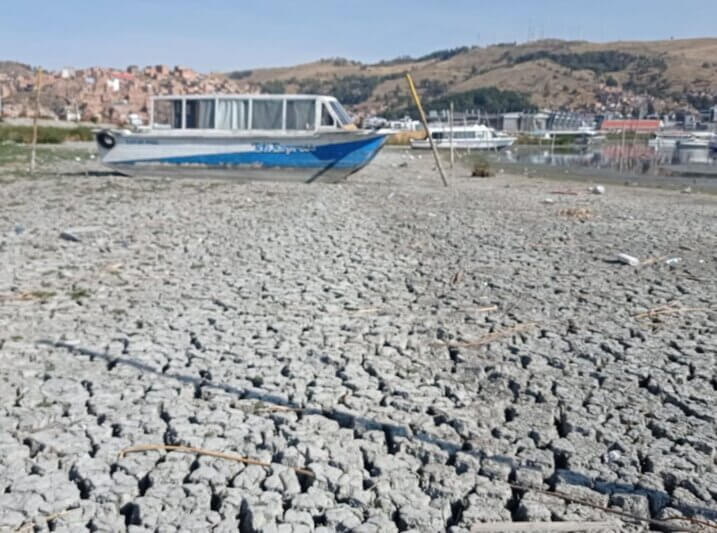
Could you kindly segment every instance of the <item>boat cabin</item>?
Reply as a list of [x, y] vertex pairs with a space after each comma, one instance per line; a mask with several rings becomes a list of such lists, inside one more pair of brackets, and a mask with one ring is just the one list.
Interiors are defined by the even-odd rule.
[[[490, 139], [495, 137], [493, 130], [481, 125], [477, 125], [473, 126], [458, 126], [454, 127], [452, 134], [454, 140], [463, 139]], [[438, 141], [451, 139], [451, 131], [449, 127], [433, 128], [429, 127], [432, 138]]]
[[156, 96], [151, 99], [150, 128], [168, 130], [216, 130], [238, 132], [283, 132], [287, 134], [342, 129], [352, 126], [352, 121], [348, 113], [334, 97], [315, 95], [263, 95], [259, 94], [233, 95], [182, 95]]

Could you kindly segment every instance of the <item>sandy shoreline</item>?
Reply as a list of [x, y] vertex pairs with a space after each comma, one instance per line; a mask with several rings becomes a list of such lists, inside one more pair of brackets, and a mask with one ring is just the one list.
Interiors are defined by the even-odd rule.
[[[717, 522], [717, 233], [716, 196], [608, 185], [605, 195], [588, 194], [585, 184], [504, 175], [489, 179], [454, 178], [450, 190], [441, 187], [428, 154], [410, 160], [401, 150], [388, 150], [344, 185], [318, 186], [72, 176], [9, 179], [0, 188], [0, 398], [0, 472], [0, 531], [62, 511], [54, 531], [200, 531], [437, 531], [468, 532], [477, 523], [494, 521], [607, 520], [607, 531], [644, 531], [647, 525], [627, 524], [600, 510], [511, 487], [508, 483], [551, 490], [651, 519], [690, 515]], [[274, 464], [270, 469], [209, 457], [152, 451], [117, 457], [128, 446], [165, 443], [235, 453]], [[622, 251], [648, 263], [634, 268], [613, 261]], [[315, 479], [296, 474], [290, 467], [309, 468]]]

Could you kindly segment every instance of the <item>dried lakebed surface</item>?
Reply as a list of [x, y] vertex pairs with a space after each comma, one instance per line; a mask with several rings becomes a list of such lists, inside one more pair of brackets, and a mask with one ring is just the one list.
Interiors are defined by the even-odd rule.
[[[313, 186], [74, 176], [6, 181], [0, 193], [0, 530], [109, 531], [467, 531], [483, 521], [610, 521], [609, 531], [640, 531], [661, 525], [630, 522], [597, 509], [515, 486], [557, 491], [597, 505], [657, 520], [678, 516], [717, 521], [717, 308], [717, 199], [711, 196], [610, 186], [604, 195], [587, 194], [585, 186], [505, 176], [486, 180], [456, 178], [451, 189], [442, 189], [427, 157], [412, 160], [400, 151], [388, 151], [346, 184]], [[119, 455], [124, 448], [149, 444], [183, 445], [236, 454], [273, 464], [270, 468], [178, 452], [152, 451]], [[637, 268], [613, 260], [623, 252], [643, 260]], [[697, 528], [695, 524], [674, 519], [672, 527]], [[316, 477], [298, 474], [291, 467], [309, 468]], [[572, 189], [577, 195], [554, 194], [556, 189]]]

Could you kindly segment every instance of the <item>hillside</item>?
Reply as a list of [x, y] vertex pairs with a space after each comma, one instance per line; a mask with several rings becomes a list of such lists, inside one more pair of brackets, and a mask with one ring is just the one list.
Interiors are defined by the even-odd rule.
[[[419, 58], [401, 57], [369, 65], [339, 57], [289, 67], [202, 74], [185, 67], [160, 65], [117, 69], [107, 66], [49, 72], [44, 75], [40, 114], [49, 118], [79, 117], [84, 120], [125, 123], [134, 115], [147, 121], [148, 99], [152, 94], [185, 93], [277, 92], [334, 94], [353, 112], [363, 115], [371, 114], [402, 115], [412, 108], [403, 74], [411, 71], [428, 110], [444, 108], [453, 100], [457, 110], [476, 109], [491, 113], [543, 108], [608, 113], [612, 112], [635, 116], [666, 112], [703, 110], [717, 103], [717, 38], [666, 41], [594, 43], [575, 41], [546, 40], [521, 44], [499, 44], [486, 47], [466, 47], [437, 51]], [[0, 61], [0, 90], [4, 117], [25, 117], [32, 114], [35, 77], [30, 67], [13, 61]]]
[[657, 112], [681, 108], [702, 108], [717, 101], [717, 38], [663, 41], [595, 43], [572, 41], [547, 40], [516, 45], [502, 44], [485, 47], [467, 47], [436, 52], [422, 58], [400, 58], [369, 65], [342, 59], [331, 59], [290, 67], [235, 72], [228, 75], [270, 92], [326, 92], [334, 94], [357, 111], [378, 112], [406, 107], [409, 103], [403, 73], [410, 71], [426, 100], [492, 87], [525, 94], [534, 106], [597, 111], [614, 110], [632, 113], [632, 108], [646, 107]]

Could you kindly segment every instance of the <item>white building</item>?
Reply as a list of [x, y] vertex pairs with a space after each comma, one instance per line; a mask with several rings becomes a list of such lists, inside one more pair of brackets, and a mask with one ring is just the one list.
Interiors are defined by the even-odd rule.
[[422, 129], [422, 125], [420, 121], [411, 119], [409, 116], [406, 116], [399, 120], [389, 121], [388, 126], [391, 129], [403, 131], [417, 131]]

